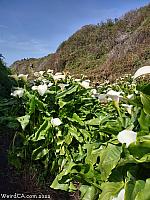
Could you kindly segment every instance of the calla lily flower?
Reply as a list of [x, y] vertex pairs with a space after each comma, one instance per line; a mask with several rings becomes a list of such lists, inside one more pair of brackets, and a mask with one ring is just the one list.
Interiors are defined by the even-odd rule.
[[85, 88], [87, 89], [91, 87], [89, 86], [90, 84], [90, 80], [85, 80], [81, 82], [80, 85]]
[[125, 189], [122, 189], [118, 194], [118, 196], [113, 198], [112, 200], [124, 200], [125, 193]]
[[98, 96], [98, 100], [102, 103], [107, 103], [107, 101], [106, 94], [99, 94]]
[[46, 93], [47, 89], [48, 88], [46, 84], [42, 84], [44, 85], [40, 85], [37, 87], [38, 93], [42, 96]]
[[62, 92], [65, 88], [66, 87], [70, 84], [62, 84], [64, 83], [57, 85], [61, 88]]
[[128, 113], [131, 114], [133, 105], [123, 104], [121, 105], [126, 108]]
[[37, 77], [41, 76], [40, 75], [39, 72], [34, 72], [34, 76]]
[[38, 86], [32, 86], [32, 90], [34, 90], [34, 91], [38, 89]]
[[131, 94], [127, 96], [128, 99], [132, 99], [134, 96], [134, 94]]
[[19, 98], [23, 96], [24, 92], [24, 89], [22, 88], [15, 88], [17, 89], [12, 92], [14, 93], [11, 93], [11, 95], [17, 97], [18, 95]]
[[74, 79], [74, 81], [79, 82], [82, 80], [80, 79]]
[[54, 81], [60, 80], [63, 79], [64, 80], [65, 79], [65, 75], [64, 75], [61, 73], [56, 73], [53, 77]]
[[58, 118], [52, 118], [51, 120], [51, 124], [54, 126], [58, 126], [62, 124], [61, 120]]
[[38, 72], [42, 77], [45, 72], [46, 71], [44, 71], [40, 71]]
[[54, 84], [50, 82], [50, 84], [49, 82], [47, 86], [50, 87]]
[[137, 133], [133, 131], [129, 130], [124, 130], [120, 132], [119, 133], [117, 137], [119, 142], [123, 144], [124, 142], [126, 145], [127, 148], [131, 143], [136, 142], [136, 139]]
[[47, 72], [48, 73], [52, 74], [54, 70], [48, 69]]
[[18, 77], [19, 78], [26, 82], [27, 80], [28, 74], [24, 75], [26, 74], [19, 74]]
[[8, 77], [10, 77], [16, 80], [17, 82], [19, 78], [18, 78], [17, 74], [13, 74], [15, 75], [8, 75]]
[[145, 66], [137, 70], [133, 77], [135, 79], [140, 76], [147, 74], [150, 74], [150, 66]]
[[121, 92], [113, 91], [115, 90], [112, 90], [108, 91], [106, 95], [114, 101], [118, 103], [119, 103], [119, 99], [123, 96], [120, 95]]

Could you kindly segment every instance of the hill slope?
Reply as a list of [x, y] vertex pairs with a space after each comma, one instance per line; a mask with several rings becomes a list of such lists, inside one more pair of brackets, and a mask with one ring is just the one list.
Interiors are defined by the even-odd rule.
[[113, 80], [117, 76], [119, 76], [123, 73], [131, 73], [141, 66], [148, 64], [150, 64], [150, 5], [144, 7], [134, 11], [129, 12], [123, 17], [119, 19], [115, 19], [114, 21], [108, 19], [106, 23], [102, 23], [95, 25], [87, 25], [83, 27], [60, 45], [55, 53], [44, 57], [39, 59], [32, 59], [17, 61], [12, 65], [13, 71], [16, 71], [20, 73], [32, 73], [32, 71], [36, 71], [48, 69], [50, 68], [59, 71], [66, 70], [75, 75], [78, 76], [81, 74], [85, 74], [92, 79], [103, 79], [107, 78]]

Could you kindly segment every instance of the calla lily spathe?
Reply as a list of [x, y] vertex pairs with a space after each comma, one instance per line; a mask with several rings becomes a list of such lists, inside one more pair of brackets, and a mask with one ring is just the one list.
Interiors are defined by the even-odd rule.
[[117, 137], [119, 142], [123, 144], [125, 143], [127, 148], [131, 143], [136, 142], [136, 139], [137, 133], [133, 131], [129, 130], [124, 130], [120, 132], [119, 133]]
[[40, 95], [43, 96], [46, 92], [48, 88], [49, 87], [45, 84], [37, 86], [32, 86], [32, 90], [35, 90], [33, 91], [37, 90]]
[[124, 200], [125, 193], [125, 189], [122, 189], [118, 194], [118, 196], [113, 198], [112, 200]]
[[61, 120], [58, 118], [52, 118], [51, 120], [51, 124], [54, 126], [58, 126], [62, 124]]
[[11, 94], [12, 96], [17, 97], [18, 95], [19, 98], [23, 96], [24, 92], [24, 89], [22, 88], [16, 88], [16, 90], [14, 90]]
[[37, 89], [39, 94], [42, 96], [46, 93], [47, 89], [47, 85], [45, 84], [41, 85], [39, 85]]
[[86, 89], [90, 88], [89, 84], [90, 86], [90, 80], [85, 80], [80, 83], [80, 85]]
[[146, 74], [150, 74], [150, 66], [145, 66], [137, 70], [133, 77], [135, 79], [141, 76]]
[[18, 77], [19, 78], [26, 82], [27, 80], [28, 74], [19, 74]]
[[65, 75], [64, 75], [61, 73], [57, 73], [54, 75], [53, 76], [54, 81], [57, 81], [63, 79], [64, 80], [65, 79]]
[[121, 105], [124, 107], [125, 107], [128, 113], [131, 114], [133, 105], [123, 104]]
[[109, 90], [106, 95], [114, 101], [118, 103], [119, 103], [119, 99], [123, 97], [119, 94], [122, 92], [118, 92], [113, 90]]

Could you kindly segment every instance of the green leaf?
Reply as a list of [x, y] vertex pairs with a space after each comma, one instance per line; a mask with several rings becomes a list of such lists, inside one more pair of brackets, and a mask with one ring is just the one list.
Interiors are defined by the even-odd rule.
[[48, 155], [49, 149], [41, 147], [40, 147], [36, 149], [32, 152], [32, 158], [33, 160], [37, 160], [43, 158], [47, 153]]
[[149, 177], [146, 181], [144, 188], [138, 193], [135, 199], [136, 200], [149, 200], [150, 198], [150, 179]]
[[66, 102], [65, 102], [61, 99], [59, 99], [58, 103], [61, 109], [62, 108], [68, 103]]
[[112, 197], [117, 196], [117, 195], [122, 188], [124, 187], [124, 183], [122, 182], [105, 182], [107, 183], [102, 183], [101, 187], [102, 193], [99, 195], [99, 199], [97, 200], [110, 200], [111, 198]]
[[79, 199], [84, 200], [92, 200], [96, 199], [97, 193], [96, 188], [94, 186], [82, 185], [81, 184], [80, 190], [81, 194], [81, 198]]
[[146, 95], [142, 93], [140, 94], [142, 105], [143, 103], [143, 108], [145, 113], [149, 115], [150, 115], [150, 95]]
[[[69, 176], [67, 176], [71, 171], [72, 168], [75, 164], [72, 162], [70, 162], [66, 168], [56, 176], [53, 182], [50, 187], [54, 189], [59, 189], [67, 191], [69, 190], [69, 184], [70, 186], [69, 181], [70, 181]], [[66, 181], [62, 181], [62, 180], [65, 175], [65, 177]]]
[[45, 121], [41, 124], [39, 128], [34, 135], [35, 136], [31, 136], [29, 139], [33, 141], [37, 141], [40, 140], [45, 139], [48, 131], [50, 132], [49, 133], [51, 132], [49, 131], [51, 127], [52, 127], [52, 126], [49, 119], [45, 119]]
[[135, 198], [138, 192], [140, 192], [142, 189], [143, 191], [143, 189], [145, 185], [145, 181], [141, 180], [136, 181], [136, 182], [131, 180], [127, 182], [125, 188], [125, 200], [135, 200]]
[[149, 131], [150, 123], [150, 115], [148, 115], [142, 110], [141, 109], [141, 114], [139, 118], [138, 119], [140, 126], [142, 130]]
[[76, 92], [76, 91], [78, 87], [76, 84], [74, 87], [74, 85], [70, 87], [66, 90], [61, 92], [56, 95], [56, 98], [60, 98], [65, 97], [65, 96], [73, 93]]
[[128, 150], [129, 148], [130, 154], [131, 154], [135, 157], [139, 159], [143, 157], [143, 156], [147, 156], [145, 155], [150, 153], [150, 140], [144, 140], [142, 141], [136, 142], [136, 144], [133, 143], [129, 146]]
[[77, 130], [74, 126], [70, 126], [72, 127], [69, 127], [68, 133], [76, 139], [77, 141], [82, 142], [83, 142], [83, 138], [80, 136], [80, 132], [78, 131]]
[[82, 126], [84, 126], [84, 123], [80, 117], [75, 113], [74, 113], [72, 118], [70, 119], [78, 123]]
[[102, 150], [100, 153], [100, 162], [98, 168], [100, 170], [101, 174], [102, 181], [103, 179], [105, 182], [111, 173], [113, 168], [114, 169], [115, 168], [117, 164], [120, 159], [120, 156], [122, 152], [122, 147], [110, 144], [108, 144], [107, 148], [103, 149]]
[[26, 116], [18, 117], [17, 119], [20, 123], [23, 130], [25, 130], [25, 129], [28, 124], [30, 119], [30, 115], [24, 115]]

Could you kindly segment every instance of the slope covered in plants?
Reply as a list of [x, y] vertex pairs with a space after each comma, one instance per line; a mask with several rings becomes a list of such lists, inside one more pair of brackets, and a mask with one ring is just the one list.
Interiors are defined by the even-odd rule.
[[150, 25], [150, 5], [149, 5], [139, 9], [129, 12], [119, 19], [112, 20], [108, 20], [104, 23], [100, 23], [96, 25], [87, 25], [83, 27], [75, 33], [67, 40], [62, 43], [54, 54], [50, 54], [42, 58], [36, 59], [24, 59], [20, 61], [16, 61], [12, 66], [14, 72], [25, 73], [29, 73], [30, 75], [34, 71], [44, 70], [50, 68], [55, 70], [55, 72], [64, 70], [68, 71], [72, 74], [78, 76], [81, 74], [85, 74], [90, 78], [95, 80], [98, 79], [107, 78], [111, 80], [120, 75], [124, 73], [128, 73], [133, 72], [138, 68], [149, 63], [150, 61], [150, 35], [149, 31]]

